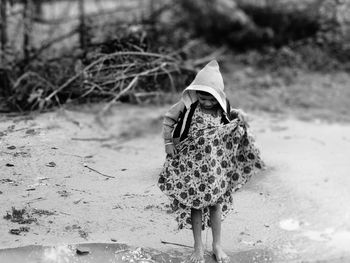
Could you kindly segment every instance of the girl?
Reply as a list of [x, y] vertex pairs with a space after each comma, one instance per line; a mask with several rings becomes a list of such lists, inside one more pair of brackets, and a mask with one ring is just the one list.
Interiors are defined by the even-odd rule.
[[165, 115], [163, 123], [163, 134], [167, 156], [163, 169], [159, 177], [158, 186], [170, 199], [172, 209], [176, 216], [179, 229], [192, 228], [194, 240], [194, 251], [188, 260], [192, 262], [204, 262], [204, 247], [201, 234], [206, 227], [211, 227], [213, 238], [212, 249], [217, 262], [228, 262], [229, 258], [221, 247], [221, 222], [232, 209], [233, 200], [232, 193], [242, 187], [257, 169], [261, 169], [263, 165], [258, 151], [253, 144], [253, 140], [247, 133], [247, 126], [239, 111], [231, 109], [228, 101], [224, 92], [224, 86], [218, 63], [214, 60], [209, 63], [198, 73], [193, 81], [183, 92], [181, 100], [171, 108]]

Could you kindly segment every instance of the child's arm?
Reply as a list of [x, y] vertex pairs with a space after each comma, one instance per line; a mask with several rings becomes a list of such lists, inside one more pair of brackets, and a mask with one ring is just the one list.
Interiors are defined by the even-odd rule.
[[163, 121], [163, 136], [165, 145], [165, 149], [166, 153], [172, 156], [176, 155], [176, 149], [173, 143], [173, 131], [175, 126], [178, 121], [180, 114], [184, 111], [185, 107], [185, 106], [182, 100], [179, 101], [179, 102], [174, 105], [165, 113]]

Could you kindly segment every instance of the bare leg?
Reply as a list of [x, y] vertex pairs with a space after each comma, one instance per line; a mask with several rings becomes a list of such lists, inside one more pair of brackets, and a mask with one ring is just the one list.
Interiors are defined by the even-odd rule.
[[213, 248], [213, 252], [216, 258], [217, 262], [229, 262], [229, 258], [225, 252], [223, 250], [221, 244], [221, 205], [217, 205], [209, 207], [210, 209], [210, 215], [212, 231], [213, 239], [213, 245], [212, 243]]
[[191, 255], [189, 259], [190, 262], [197, 263], [204, 262], [204, 246], [202, 240], [202, 211], [200, 210], [195, 209], [191, 209], [191, 213], [192, 227], [194, 239], [194, 251]]

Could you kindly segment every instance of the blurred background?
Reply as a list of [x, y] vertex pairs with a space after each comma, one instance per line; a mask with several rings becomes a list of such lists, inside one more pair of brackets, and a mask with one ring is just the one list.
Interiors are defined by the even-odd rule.
[[350, 53], [350, 0], [126, 0], [0, 0], [0, 108], [2, 112], [45, 110], [71, 103], [77, 104], [95, 102], [113, 103], [117, 101], [140, 104], [173, 102], [202, 66], [213, 58], [219, 59], [227, 91], [234, 107], [255, 111], [265, 111], [275, 113], [291, 113], [303, 118], [318, 118], [336, 121], [348, 121], [350, 114], [350, 91], [349, 87]]

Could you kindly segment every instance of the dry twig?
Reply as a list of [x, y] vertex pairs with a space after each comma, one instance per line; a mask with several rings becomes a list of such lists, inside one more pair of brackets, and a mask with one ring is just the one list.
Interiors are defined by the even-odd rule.
[[90, 167], [86, 164], [84, 164], [84, 168], [85, 167], [91, 170], [92, 171], [93, 171], [99, 174], [108, 178], [116, 178], [113, 176], [107, 175], [100, 172]]
[[133, 88], [137, 81], [139, 76], [135, 76], [134, 78], [129, 84], [126, 88], [119, 93], [104, 107], [100, 113], [100, 115], [105, 113], [121, 96], [127, 92], [132, 88]]
[[185, 245], [178, 243], [170, 242], [161, 240], [161, 243], [166, 244], [174, 245], [183, 247], [192, 248], [191, 246]]

